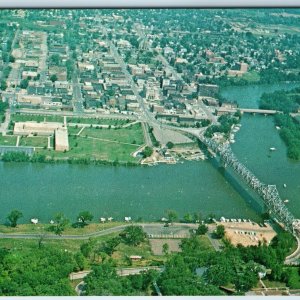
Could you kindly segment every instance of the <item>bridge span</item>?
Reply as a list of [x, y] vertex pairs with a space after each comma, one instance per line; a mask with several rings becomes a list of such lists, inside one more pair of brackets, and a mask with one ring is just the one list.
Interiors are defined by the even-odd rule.
[[239, 161], [232, 151], [229, 144], [222, 144], [218, 143], [212, 139], [204, 137], [204, 130], [202, 129], [181, 128], [179, 129], [196, 137], [205, 145], [220, 157], [222, 163], [225, 167], [228, 166], [232, 168], [235, 172], [238, 175], [245, 181], [247, 185], [255, 191], [260, 197], [263, 201], [271, 215], [272, 215], [276, 218], [278, 222], [283, 224], [287, 230], [291, 232], [297, 239], [300, 235], [300, 220], [295, 218], [286, 206], [281, 198], [275, 185], [269, 185], [262, 182], [245, 166]]
[[242, 113], [247, 113], [260, 114], [269, 115], [273, 115], [279, 112], [275, 110], [260, 109], [248, 108], [233, 108], [225, 107], [221, 107], [217, 109], [217, 114], [219, 115], [227, 113], [234, 113], [238, 111], [239, 111]]

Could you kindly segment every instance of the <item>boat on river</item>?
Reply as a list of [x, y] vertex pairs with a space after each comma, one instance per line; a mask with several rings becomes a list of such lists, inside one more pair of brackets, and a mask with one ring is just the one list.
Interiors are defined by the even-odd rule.
[[271, 151], [275, 151], [278, 150], [274, 147], [271, 147], [270, 150]]

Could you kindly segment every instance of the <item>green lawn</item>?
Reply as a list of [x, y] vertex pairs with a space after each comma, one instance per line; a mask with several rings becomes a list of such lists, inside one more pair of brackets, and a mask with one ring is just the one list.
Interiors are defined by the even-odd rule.
[[19, 145], [22, 146], [42, 147], [47, 147], [48, 145], [48, 139], [47, 137], [43, 137], [37, 136], [35, 137], [22, 137], [21, 136]]
[[269, 288], [281, 288], [286, 287], [286, 284], [283, 282], [275, 281], [271, 281], [263, 279], [264, 280], [262, 280], [266, 287]]
[[[38, 246], [39, 239], [0, 239], [0, 248], [8, 248], [25, 249], [31, 249], [33, 252], [35, 248], [36, 250]], [[70, 251], [75, 252], [80, 250], [80, 245], [85, 242], [83, 241], [85, 240], [67, 240], [63, 239], [55, 240], [54, 240], [47, 239], [43, 240], [43, 247], [52, 246], [58, 249], [61, 249]], [[109, 239], [118, 235], [118, 233], [114, 233], [109, 235], [96, 238], [94, 239], [100, 242], [105, 241]]]
[[260, 79], [260, 74], [259, 76], [258, 72], [254, 71], [252, 71], [245, 73], [242, 77], [242, 79], [244, 79], [248, 81], [249, 82], [253, 82], [251, 83], [258, 82]]
[[142, 130], [140, 124], [136, 124], [126, 128], [116, 129], [101, 129], [89, 128], [85, 128], [81, 135], [82, 136], [86, 136], [115, 141], [126, 143], [141, 145], [144, 143], [144, 139]]
[[99, 160], [115, 161], [116, 160], [124, 162], [135, 162], [138, 160], [130, 155], [130, 154], [138, 148], [138, 146], [110, 143], [83, 137], [77, 137], [71, 136], [69, 139], [70, 150], [66, 153], [62, 152], [51, 151], [42, 149], [37, 149], [36, 152], [43, 154], [47, 156], [52, 156], [55, 158], [76, 158], [74, 159], [83, 158], [87, 158]]
[[9, 146], [14, 146], [16, 145], [17, 137], [15, 136], [7, 136], [9, 135], [4, 136], [0, 135], [0, 145]]
[[28, 121], [45, 122], [43, 121], [50, 122], [63, 122], [64, 120], [65, 119], [61, 116], [49, 115], [51, 116], [43, 115], [39, 115], [21, 114], [16, 114], [11, 116], [11, 120], [14, 122], [24, 122]]
[[87, 118], [71, 117], [67, 117], [67, 122], [70, 123], [75, 123], [90, 124], [109, 125], [120, 126], [128, 123], [132, 121], [122, 119], [118, 119], [100, 118]]
[[215, 251], [215, 250], [209, 239], [206, 235], [202, 235], [204, 236], [198, 236], [198, 238], [200, 241], [200, 245], [201, 249], [206, 250], [208, 250]]

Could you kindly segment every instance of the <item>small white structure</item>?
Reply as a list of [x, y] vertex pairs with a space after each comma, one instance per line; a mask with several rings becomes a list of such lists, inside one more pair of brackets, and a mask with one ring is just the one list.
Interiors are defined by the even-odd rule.
[[131, 217], [125, 217], [125, 221], [127, 222], [131, 221]]
[[54, 224], [55, 222], [52, 220], [50, 220], [50, 224]]
[[114, 219], [111, 217], [109, 217], [108, 220], [110, 222]]
[[32, 218], [31, 221], [32, 224], [38, 224], [38, 219], [36, 218]]
[[103, 224], [106, 220], [106, 218], [102, 218], [101, 216], [100, 220]]
[[168, 220], [169, 219], [162, 217], [164, 218], [161, 218], [162, 223], [163, 222], [167, 222]]

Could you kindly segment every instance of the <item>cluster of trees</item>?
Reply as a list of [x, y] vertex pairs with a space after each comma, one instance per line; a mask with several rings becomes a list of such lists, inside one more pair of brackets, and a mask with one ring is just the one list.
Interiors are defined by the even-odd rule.
[[291, 117], [290, 115], [286, 114], [277, 114], [275, 117], [275, 123], [276, 125], [281, 127], [280, 134], [281, 137], [287, 146], [287, 156], [291, 159], [295, 160], [299, 160], [300, 158], [300, 124]]
[[50, 246], [31, 249], [12, 249], [0, 248], [0, 270], [1, 275], [0, 286], [0, 296], [41, 296], [45, 295], [52, 296], [61, 296], [59, 295], [70, 296], [75, 295], [75, 291], [70, 284], [68, 278], [69, 273], [80, 268], [76, 260], [76, 255], [64, 251], [60, 249], [55, 249]]
[[272, 93], [265, 93], [261, 96], [259, 106], [262, 109], [270, 109], [284, 112], [285, 113], [297, 112], [300, 106], [300, 88], [296, 88], [296, 89], [289, 91], [279, 90], [281, 91], [276, 91]]
[[7, 104], [9, 103], [5, 102], [0, 101], [0, 122], [3, 122], [5, 118], [4, 114], [6, 109], [7, 109], [9, 105]]
[[[218, 295], [222, 294], [218, 287], [223, 286], [230, 286], [235, 288], [237, 294], [243, 293], [256, 286], [259, 279], [258, 272], [266, 273], [266, 269], [270, 269], [271, 273], [266, 275], [269, 280], [283, 281], [287, 283], [292, 282], [296, 287], [296, 281], [300, 279], [298, 267], [291, 275], [290, 269], [284, 266], [284, 259], [290, 252], [294, 244], [293, 237], [287, 233], [281, 233], [274, 238], [270, 246], [263, 244], [256, 246], [244, 247], [240, 245], [235, 247], [228, 243], [222, 252], [213, 252], [202, 245], [200, 240], [195, 236], [183, 240], [181, 246], [182, 252], [170, 256], [168, 261], [165, 266], [165, 270], [158, 279], [157, 283], [162, 291], [163, 295]], [[199, 267], [204, 271], [202, 276], [196, 276], [196, 271]]]
[[151, 270], [142, 274], [125, 276], [121, 277], [117, 275], [116, 269], [114, 264], [112, 260], [108, 260], [97, 266], [93, 267], [92, 272], [84, 278], [85, 285], [84, 286], [84, 295], [91, 296], [97, 295], [116, 296], [134, 296], [151, 295], [152, 287], [153, 283], [158, 276], [158, 272]]
[[228, 137], [229, 134], [231, 129], [232, 125], [237, 124], [238, 124], [241, 117], [239, 114], [233, 115], [227, 114], [223, 114], [225, 115], [220, 116], [218, 120], [220, 123], [220, 125], [213, 125], [207, 128], [204, 135], [207, 137], [211, 138], [215, 132], [220, 132], [225, 134], [225, 137]]
[[31, 157], [24, 152], [20, 151], [21, 152], [8, 152], [2, 155], [1, 158], [4, 162], [24, 162], [55, 163], [83, 164], [86, 165], [90, 164], [103, 165], [117, 166], [119, 165], [130, 166], [134, 166], [138, 165], [138, 162], [121, 162], [117, 160], [113, 161], [101, 160], [96, 160], [89, 158], [74, 158], [70, 157], [64, 160], [58, 160], [53, 157], [49, 157], [43, 154], [38, 153], [34, 153]]

